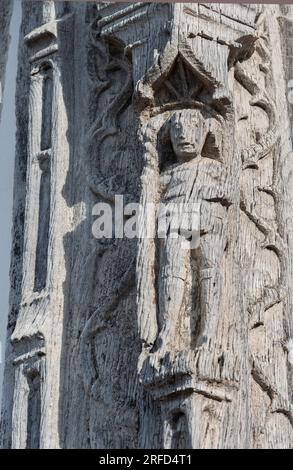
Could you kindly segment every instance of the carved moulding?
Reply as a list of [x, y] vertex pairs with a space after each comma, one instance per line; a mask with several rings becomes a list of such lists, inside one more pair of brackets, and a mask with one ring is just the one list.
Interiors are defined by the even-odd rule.
[[[26, 189], [22, 275], [22, 281], [17, 308], [18, 312], [14, 329], [11, 335], [14, 396], [11, 437], [13, 448], [46, 447], [48, 438], [52, 446], [59, 446], [58, 421], [55, 413], [59, 408], [53, 404], [59, 400], [59, 390], [60, 360], [58, 348], [61, 344], [63, 306], [59, 296], [62, 290], [64, 273], [63, 266], [64, 257], [62, 236], [58, 216], [62, 213], [62, 230], [67, 230], [62, 203], [64, 199], [61, 197], [62, 178], [66, 178], [67, 136], [64, 126], [65, 107], [63, 100], [63, 83], [61, 75], [61, 68], [63, 56], [63, 43], [69, 40], [62, 35], [71, 30], [73, 16], [65, 14], [62, 18], [56, 19], [54, 7], [45, 15], [45, 5], [39, 4], [36, 8], [31, 20], [35, 27], [23, 39], [28, 51], [23, 58], [30, 63], [30, 72], [25, 79], [29, 87], [27, 128], [22, 129], [27, 135], [28, 146], [27, 151]], [[40, 26], [41, 21], [47, 22]]]
[[14, 347], [15, 357], [13, 361], [13, 365], [15, 369], [15, 378], [14, 403], [12, 413], [12, 419], [15, 424], [12, 435], [12, 448], [17, 449], [39, 448], [43, 445], [42, 438], [43, 437], [41, 424], [42, 412], [42, 408], [45, 397], [46, 372], [45, 363], [46, 350], [43, 336], [39, 334], [34, 336], [24, 337], [18, 342], [14, 342]]

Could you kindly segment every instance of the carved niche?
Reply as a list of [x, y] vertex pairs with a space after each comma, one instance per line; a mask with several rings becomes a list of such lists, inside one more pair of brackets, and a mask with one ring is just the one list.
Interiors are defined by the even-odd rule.
[[[209, 74], [182, 38], [179, 49], [169, 46], [163, 56], [158, 57], [157, 62], [142, 81], [138, 83], [135, 98], [136, 105], [141, 117], [141, 139], [144, 149], [144, 172], [142, 177], [143, 185], [141, 198], [142, 210], [140, 227], [144, 227], [144, 221], [147, 217], [151, 237], [146, 238], [141, 234], [138, 257], [138, 323], [147, 358], [144, 362], [143, 380], [150, 384], [178, 374], [189, 374], [201, 349], [210, 347], [215, 340], [219, 316], [222, 288], [221, 270], [226, 247], [228, 243], [227, 216], [233, 199], [231, 175], [232, 149], [228, 149], [225, 139], [231, 118], [231, 103], [224, 93], [218, 93], [221, 84]], [[181, 214], [188, 214], [189, 208], [197, 203], [200, 207], [200, 245], [186, 250], [181, 248], [185, 233], [190, 233], [192, 213], [188, 215], [176, 239], [169, 234], [164, 238], [158, 239], [156, 214], [153, 210], [153, 219], [147, 212], [149, 203], [162, 203], [165, 207], [180, 206]], [[167, 223], [172, 225], [171, 218]]]
[[[197, 58], [185, 39], [180, 38], [178, 46], [169, 45], [143, 79], [138, 83], [134, 99], [140, 118], [140, 137], [144, 153], [141, 202], [142, 207], [137, 265], [138, 296], [138, 324], [142, 345], [139, 367], [139, 378], [147, 397], [151, 397], [162, 425], [161, 444], [164, 448], [187, 448], [195, 446], [197, 437], [191, 433], [202, 407], [210, 405], [211, 413], [223, 413], [238, 389], [239, 365], [236, 357], [223, 357], [221, 346], [222, 324], [227, 306], [231, 300], [227, 291], [227, 265], [232, 256], [230, 246], [233, 242], [230, 227], [235, 216], [237, 199], [235, 181], [239, 174], [240, 164], [233, 135], [234, 117], [229, 90], [211, 74]], [[199, 243], [182, 246], [193, 231], [192, 218], [198, 216], [192, 208], [199, 206]], [[173, 208], [179, 210], [180, 227], [174, 227], [172, 222]], [[159, 237], [162, 217], [167, 219], [166, 236]], [[149, 211], [149, 204], [156, 204], [157, 210]], [[231, 360], [234, 364], [233, 373], [229, 375]], [[148, 237], [145, 236], [145, 219], [148, 226]], [[144, 410], [141, 418], [144, 423]], [[204, 415], [202, 423], [206, 424]]]

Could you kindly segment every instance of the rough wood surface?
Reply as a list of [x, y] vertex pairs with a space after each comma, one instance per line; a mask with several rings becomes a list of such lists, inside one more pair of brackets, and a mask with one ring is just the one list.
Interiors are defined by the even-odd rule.
[[[18, 141], [15, 180], [14, 239], [11, 275], [12, 286], [1, 431], [2, 447], [80, 448], [293, 448], [293, 407], [292, 388], [293, 342], [292, 330], [293, 282], [292, 104], [288, 98], [288, 84], [292, 67], [292, 7], [247, 5], [180, 3], [175, 4], [36, 2], [24, 2], [18, 81]], [[139, 202], [138, 229], [140, 237], [95, 239], [91, 230], [97, 214], [93, 208], [98, 201], [114, 206], [116, 195], [124, 195], [124, 202]], [[164, 208], [180, 207], [181, 230], [175, 239], [171, 222], [165, 238], [159, 237]], [[200, 236], [198, 244], [187, 244], [186, 237], [194, 229]], [[191, 226], [195, 208], [200, 208], [199, 228]], [[147, 219], [148, 237], [144, 237]]]
[[3, 0], [0, 4], [0, 120], [1, 118], [1, 113], [3, 104], [3, 100], [5, 79], [5, 69], [7, 60], [9, 44], [10, 40], [9, 31], [10, 22], [12, 11], [13, 4], [13, 0]]

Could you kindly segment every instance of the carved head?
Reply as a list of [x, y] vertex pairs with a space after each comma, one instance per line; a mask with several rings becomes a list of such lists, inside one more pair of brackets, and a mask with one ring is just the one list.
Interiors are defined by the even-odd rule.
[[170, 135], [172, 146], [178, 161], [185, 162], [194, 158], [200, 156], [207, 137], [207, 129], [204, 117], [200, 111], [196, 109], [187, 109], [185, 110], [176, 111], [172, 116], [170, 122]]

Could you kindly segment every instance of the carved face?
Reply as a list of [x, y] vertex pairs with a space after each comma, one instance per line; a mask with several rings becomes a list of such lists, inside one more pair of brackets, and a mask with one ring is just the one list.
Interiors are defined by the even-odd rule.
[[200, 156], [207, 136], [205, 121], [199, 110], [182, 110], [174, 113], [171, 118], [170, 125], [170, 132], [171, 142], [178, 161], [183, 162], [188, 161], [196, 157]]

